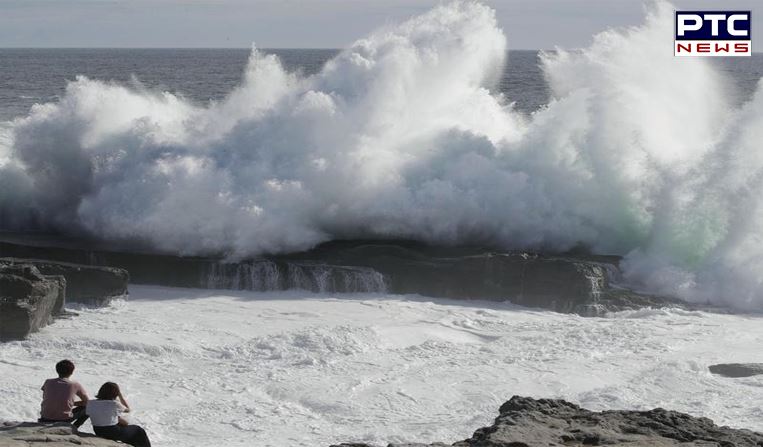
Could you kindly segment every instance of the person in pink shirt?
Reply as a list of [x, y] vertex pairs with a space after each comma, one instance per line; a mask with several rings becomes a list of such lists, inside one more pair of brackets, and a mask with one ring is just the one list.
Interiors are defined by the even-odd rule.
[[[76, 366], [69, 360], [62, 360], [56, 364], [56, 370], [59, 378], [47, 379], [42, 387], [43, 395], [41, 407], [41, 416], [38, 422], [73, 422], [74, 428], [78, 428], [89, 418], [85, 411], [89, 398], [83, 386], [70, 378]], [[79, 400], [75, 400], [78, 396]]]

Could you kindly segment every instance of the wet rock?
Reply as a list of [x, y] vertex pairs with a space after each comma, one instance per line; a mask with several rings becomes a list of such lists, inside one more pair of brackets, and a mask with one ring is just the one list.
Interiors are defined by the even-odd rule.
[[11, 265], [24, 264], [33, 265], [44, 275], [58, 275], [64, 277], [66, 281], [66, 301], [70, 303], [79, 303], [98, 306], [106, 305], [111, 299], [127, 294], [128, 290], [129, 275], [126, 270], [112, 267], [92, 266], [63, 262], [57, 262], [35, 259], [0, 258], [0, 264]]
[[[391, 443], [386, 446], [389, 447], [450, 447], [450, 444], [440, 443], [425, 444], [423, 443]], [[330, 447], [377, 447], [370, 444], [362, 443], [342, 443], [329, 446]]]
[[22, 339], [49, 323], [55, 315], [59, 314], [63, 309], [65, 300], [66, 280], [61, 276], [43, 276], [35, 266], [28, 264], [0, 265], [0, 341], [17, 340]]
[[74, 433], [70, 424], [66, 423], [47, 424], [33, 423], [5, 423], [0, 424], [0, 447], [69, 447], [78, 446], [111, 447], [126, 446], [124, 444], [96, 437], [95, 435], [83, 433]]
[[718, 364], [708, 367], [711, 373], [732, 378], [748, 377], [763, 374], [763, 363], [730, 363], [728, 364]]
[[80, 240], [33, 237], [29, 242], [24, 235], [0, 235], [0, 255], [126, 268], [135, 284], [262, 291], [300, 289], [324, 293], [352, 293], [385, 292], [460, 299], [476, 299], [513, 302], [520, 305], [588, 316], [598, 316], [609, 312], [650, 307], [681, 306], [680, 301], [640, 293], [612, 286], [612, 280], [619, 275], [618, 265], [620, 258], [615, 256], [597, 256], [581, 253], [562, 255], [498, 251], [483, 247], [459, 246], [455, 247], [433, 246], [411, 241], [338, 241], [326, 243], [305, 252], [261, 257], [233, 262], [218, 258], [184, 257], [146, 251], [138, 252], [107, 244], [89, 244]]
[[450, 444], [440, 443], [438, 442], [436, 443], [427, 444], [423, 443], [392, 443], [388, 444], [388, 447], [450, 447]]
[[460, 299], [507, 300], [520, 305], [543, 308], [565, 313], [576, 313], [586, 316], [595, 316], [614, 311], [679, 305], [678, 301], [641, 294], [612, 286], [612, 278], [619, 276], [618, 257], [582, 255], [549, 255], [520, 252], [498, 252], [479, 247], [438, 247], [407, 241], [387, 242], [340, 241], [321, 245], [310, 251], [283, 257], [294, 260], [312, 259], [329, 264], [363, 266], [381, 273], [390, 292]]
[[763, 446], [763, 434], [750, 431], [717, 426], [709, 419], [657, 408], [649, 411], [613, 411], [593, 412], [563, 400], [541, 399], [515, 396], [500, 407], [500, 414], [491, 426], [478, 429], [470, 439], [455, 443], [454, 447], [557, 446], [584, 445], [639, 446], [668, 446], [679, 445], [688, 447], [711, 446]]

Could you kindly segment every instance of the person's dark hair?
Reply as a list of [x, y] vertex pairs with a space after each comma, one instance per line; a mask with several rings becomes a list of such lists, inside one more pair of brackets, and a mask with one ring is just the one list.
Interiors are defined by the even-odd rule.
[[75, 370], [75, 366], [73, 362], [69, 360], [62, 360], [57, 363], [55, 368], [57, 373], [60, 378], [67, 378], [71, 376]]
[[117, 398], [120, 393], [119, 387], [116, 383], [110, 382], [105, 382], [100, 388], [96, 396], [97, 399], [106, 400], [113, 400]]

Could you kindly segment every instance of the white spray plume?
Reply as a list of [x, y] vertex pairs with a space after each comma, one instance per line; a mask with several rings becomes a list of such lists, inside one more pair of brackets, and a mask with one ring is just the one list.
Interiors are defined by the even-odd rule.
[[763, 88], [740, 110], [727, 103], [728, 84], [705, 59], [672, 57], [672, 6], [655, 2], [642, 26], [600, 33], [587, 50], [544, 53], [540, 59], [553, 96], [547, 105], [529, 117], [513, 111], [508, 99], [489, 92], [504, 66], [507, 43], [491, 9], [475, 2], [454, 2], [359, 40], [310, 78], [286, 72], [276, 57], [253, 50], [243, 81], [225, 100], [202, 107], [175, 96], [82, 78], [71, 83], [60, 102], [35, 106], [27, 117], [14, 121], [11, 137], [0, 141], [0, 218], [6, 226], [24, 227], [24, 219], [58, 229], [88, 232], [106, 239], [143, 239], [163, 249], [185, 254], [226, 253], [233, 257], [306, 249], [329, 239], [365, 237], [413, 238], [436, 243], [490, 243], [505, 247], [563, 251], [582, 244], [598, 252], [626, 255], [625, 276], [637, 286], [691, 300], [722, 303], [746, 309], [763, 309], [763, 215], [759, 193], [763, 179]]

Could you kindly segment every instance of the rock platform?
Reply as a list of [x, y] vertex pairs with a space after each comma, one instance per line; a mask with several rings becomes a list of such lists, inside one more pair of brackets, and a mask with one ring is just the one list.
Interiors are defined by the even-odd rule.
[[80, 446], [103, 447], [124, 447], [126, 444], [99, 438], [92, 434], [74, 432], [71, 425], [67, 423], [45, 424], [27, 422], [21, 423], [4, 422], [0, 424], [0, 447], [69, 447]]

